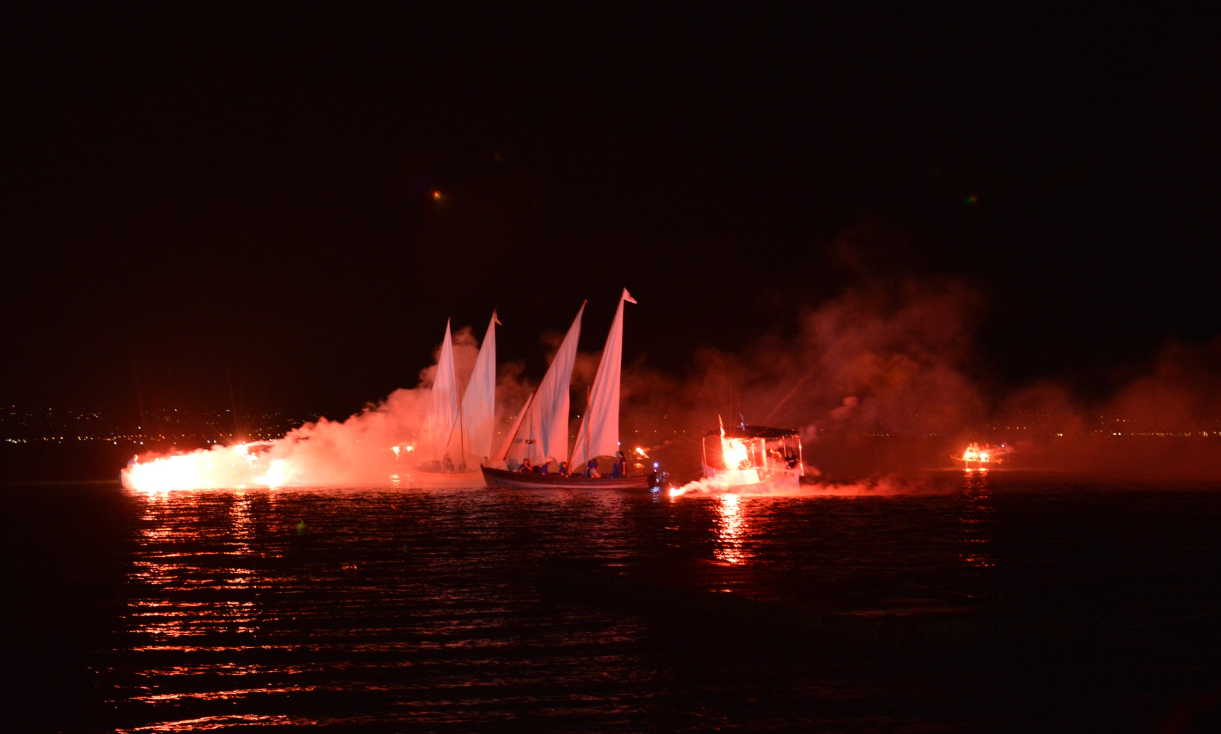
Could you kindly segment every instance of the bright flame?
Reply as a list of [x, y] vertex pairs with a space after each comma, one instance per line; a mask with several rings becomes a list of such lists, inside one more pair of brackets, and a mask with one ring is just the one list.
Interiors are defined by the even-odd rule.
[[178, 489], [191, 489], [210, 488], [214, 486], [211, 479], [215, 472], [218, 457], [226, 469], [225, 474], [237, 477], [244, 473], [237, 462], [246, 455], [243, 450], [239, 455], [235, 447], [223, 447], [219, 452], [224, 458], [216, 456], [214, 451], [202, 452], [158, 458], [144, 464], [134, 459], [122, 473], [123, 486], [130, 488], [153, 492], [160, 492]]
[[961, 460], [966, 463], [977, 463], [981, 464], [994, 463], [1002, 463], [1003, 457], [1012, 451], [1005, 444], [995, 447], [990, 444], [985, 444], [981, 447], [978, 443], [972, 442], [967, 447], [961, 456]]
[[735, 439], [731, 439], [727, 440], [722, 437], [722, 445], [726, 468], [732, 470], [745, 468], [749, 466], [749, 455], [747, 447], [742, 441]]
[[988, 462], [992, 459], [989, 451], [975, 443], [970, 443], [962, 455], [962, 460], [968, 462]]
[[251, 448], [267, 448], [267, 443], [214, 446], [210, 449], [150, 459], [142, 461], [136, 456], [121, 473], [123, 487], [150, 492], [256, 486], [281, 487], [290, 481], [290, 466], [286, 460], [277, 458], [266, 461], [268, 457]]
[[720, 430], [722, 450], [726, 470], [744, 469], [749, 467], [749, 453], [747, 447], [742, 441], [735, 439], [726, 440], [723, 422], [718, 414], [718, 421]]

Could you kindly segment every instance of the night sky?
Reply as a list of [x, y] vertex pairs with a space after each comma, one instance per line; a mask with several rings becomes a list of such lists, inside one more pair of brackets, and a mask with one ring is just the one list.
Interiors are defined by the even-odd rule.
[[493, 308], [500, 309], [500, 361], [524, 360], [536, 380], [545, 368], [544, 331], [562, 331], [588, 298], [582, 349], [598, 350], [623, 287], [640, 301], [628, 312], [624, 356], [681, 376], [700, 346], [738, 352], [767, 334], [784, 338], [801, 312], [862, 284], [949, 279], [980, 292], [977, 367], [1001, 387], [1057, 375], [1082, 383], [1146, 364], [1168, 339], [1201, 344], [1221, 336], [1216, 260], [1221, 173], [1217, 16], [1149, 7], [1139, 11], [897, 7], [792, 9], [783, 4], [559, 5], [118, 3], [87, 9], [65, 6], [3, 11], [0, 198], [1, 401], [75, 406], [155, 403], [347, 413], [417, 381], [451, 318], [481, 335]]

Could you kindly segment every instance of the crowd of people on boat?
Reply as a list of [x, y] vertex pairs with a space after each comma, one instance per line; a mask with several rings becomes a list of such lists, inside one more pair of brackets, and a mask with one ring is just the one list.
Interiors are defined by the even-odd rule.
[[[528, 457], [523, 459], [516, 471], [522, 474], [531, 474], [545, 476], [550, 474], [550, 461], [546, 461], [536, 464]], [[628, 476], [627, 459], [623, 452], [619, 450], [611, 470], [610, 476], [614, 478], [620, 478]], [[580, 475], [586, 478], [601, 478], [602, 476], [597, 459], [592, 458], [587, 461], [584, 469]], [[572, 476], [568, 461], [560, 461], [558, 465], [557, 473], [559, 477], [568, 477]]]

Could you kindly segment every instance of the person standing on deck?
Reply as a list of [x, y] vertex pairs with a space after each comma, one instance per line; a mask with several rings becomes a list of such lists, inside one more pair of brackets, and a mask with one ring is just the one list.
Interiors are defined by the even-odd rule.
[[614, 463], [611, 476], [615, 478], [621, 478], [627, 476], [627, 463], [625, 455], [622, 451], [618, 451], [615, 463]]

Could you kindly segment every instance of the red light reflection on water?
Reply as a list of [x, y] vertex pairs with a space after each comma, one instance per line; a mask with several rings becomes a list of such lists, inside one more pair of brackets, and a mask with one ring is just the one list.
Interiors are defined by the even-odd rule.
[[958, 555], [964, 563], [977, 568], [990, 568], [995, 566], [995, 561], [989, 551], [992, 540], [990, 531], [995, 510], [991, 501], [992, 488], [990, 484], [987, 470], [972, 471], [968, 469], [964, 476], [964, 485], [965, 505], [959, 520], [964, 535], [959, 540], [968, 547]]
[[[282, 646], [267, 643], [261, 626], [276, 618], [267, 614], [260, 599], [270, 583], [258, 569], [258, 564], [280, 554], [256, 550], [253, 545], [258, 533], [255, 502], [275, 513], [275, 492], [233, 490], [219, 491], [142, 492], [133, 495], [141, 502], [137, 546], [127, 578], [133, 589], [123, 616], [134, 643], [128, 650], [141, 656], [154, 655], [150, 662], [171, 654], [190, 654], [197, 664], [161, 665], [132, 671], [133, 680], [148, 683], [134, 685], [127, 700], [158, 705], [247, 698], [254, 693], [290, 693], [309, 690], [309, 686], [216, 687], [216, 677], [231, 678], [269, 674], [266, 665], [241, 665], [209, 659], [213, 653], [260, 651]], [[307, 722], [298, 718], [251, 715], [168, 721], [125, 731], [176, 731]], [[205, 690], [196, 690], [190, 681], [212, 680]], [[162, 688], [172, 679], [187, 685], [173, 684], [171, 692]]]
[[717, 545], [714, 555], [717, 560], [732, 565], [744, 564], [748, 559], [744, 544], [746, 529], [743, 516], [742, 498], [736, 494], [722, 494], [717, 499]]
[[228, 729], [239, 726], [243, 727], [268, 726], [316, 726], [323, 723], [315, 719], [283, 715], [232, 714], [230, 715], [201, 717], [160, 723], [153, 725], [115, 730], [121, 734], [147, 732], [168, 732], [201, 731]]

